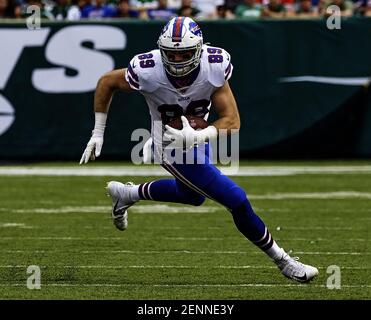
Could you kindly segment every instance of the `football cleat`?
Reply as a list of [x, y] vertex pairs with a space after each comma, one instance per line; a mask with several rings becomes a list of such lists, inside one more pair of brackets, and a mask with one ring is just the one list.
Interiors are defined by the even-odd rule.
[[283, 275], [290, 279], [303, 283], [311, 281], [318, 273], [318, 269], [312, 266], [304, 264], [298, 261], [298, 257], [291, 258], [286, 252], [283, 257], [279, 260], [275, 261], [278, 267], [281, 271]]
[[108, 195], [112, 198], [112, 216], [113, 222], [116, 228], [122, 231], [126, 229], [128, 225], [128, 214], [127, 209], [133, 205], [136, 201], [131, 200], [130, 192], [130, 188], [133, 188], [133, 183], [129, 182], [125, 184], [119, 182], [113, 181], [108, 182], [106, 187]]

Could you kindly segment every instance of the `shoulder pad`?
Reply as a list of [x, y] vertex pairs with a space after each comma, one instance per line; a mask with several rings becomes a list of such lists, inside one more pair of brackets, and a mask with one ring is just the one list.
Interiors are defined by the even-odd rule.
[[225, 83], [227, 81], [231, 78], [233, 70], [233, 66], [231, 62], [231, 57], [229, 53], [225, 50], [221, 48], [208, 46], [205, 45], [203, 49], [203, 57], [204, 63], [208, 65], [210, 74], [209, 79], [212, 85], [218, 87], [222, 87]]
[[132, 89], [145, 92], [152, 92], [157, 89], [158, 83], [157, 79], [159, 74], [159, 70], [162, 66], [161, 56], [158, 49], [152, 51], [134, 56], [127, 67], [127, 71], [125, 77], [129, 84]]

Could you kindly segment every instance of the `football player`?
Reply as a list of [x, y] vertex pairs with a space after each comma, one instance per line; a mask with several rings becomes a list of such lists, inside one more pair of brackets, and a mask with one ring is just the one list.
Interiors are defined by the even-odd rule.
[[[149, 107], [152, 121], [152, 138], [149, 145], [156, 155], [161, 153], [162, 166], [175, 178], [145, 182], [139, 185], [125, 184], [114, 181], [108, 182], [107, 189], [112, 199], [112, 221], [119, 230], [126, 230], [128, 223], [128, 208], [141, 200], [152, 200], [187, 204], [197, 206], [202, 205], [206, 198], [216, 201], [226, 207], [231, 213], [235, 224], [240, 232], [269, 256], [286, 277], [301, 282], [308, 282], [318, 274], [317, 268], [303, 264], [288, 255], [274, 240], [264, 223], [254, 211], [244, 190], [233, 181], [219, 171], [209, 160], [209, 144], [193, 145], [193, 141], [209, 141], [217, 138], [220, 129], [229, 132], [240, 127], [240, 119], [235, 99], [228, 82], [232, 74], [233, 68], [230, 55], [223, 49], [204, 44], [201, 30], [194, 20], [187, 17], [176, 17], [169, 21], [163, 29], [158, 41], [158, 49], [135, 56], [125, 69], [114, 70], [102, 76], [97, 84], [94, 102], [95, 124], [92, 136], [82, 156], [80, 164], [93, 160], [100, 155], [102, 147], [107, 115], [114, 92], [120, 90], [127, 92], [138, 92], [143, 95]], [[206, 160], [202, 163], [189, 164], [169, 161], [169, 154], [164, 151], [164, 139], [183, 147], [184, 141], [190, 141], [181, 152], [198, 158], [201, 150]], [[216, 109], [219, 118], [203, 130], [194, 130], [183, 115], [191, 115], [206, 119], [211, 105]], [[179, 131], [167, 125], [171, 120], [181, 116], [183, 128]]]

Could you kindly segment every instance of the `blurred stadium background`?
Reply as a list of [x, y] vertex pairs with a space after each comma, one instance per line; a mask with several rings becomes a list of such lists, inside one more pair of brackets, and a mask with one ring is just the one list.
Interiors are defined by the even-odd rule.
[[[0, 0], [0, 299], [30, 298], [213, 299], [369, 299], [371, 295], [370, 263], [371, 171], [371, 97], [370, 93], [371, 63], [371, 1], [297, 1], [289, 0], [253, 1], [150, 1], [78, 1]], [[104, 182], [113, 179], [138, 182], [167, 174], [157, 167], [133, 167], [130, 162], [130, 153], [136, 142], [130, 140], [132, 130], [149, 127], [149, 116], [144, 99], [139, 95], [117, 94], [112, 102], [102, 155], [98, 161], [82, 169], [77, 165], [93, 127], [93, 99], [96, 82], [103, 73], [115, 68], [126, 67], [133, 55], [153, 49], [165, 20], [176, 14], [191, 15], [198, 21], [207, 42], [224, 48], [231, 54], [234, 72], [230, 82], [240, 109], [242, 125], [240, 133], [241, 173], [233, 178], [245, 187], [254, 205], [283, 247], [320, 268], [320, 277], [308, 286], [298, 285], [283, 278], [267, 259], [235, 231], [229, 212], [211, 202], [200, 208], [146, 202], [133, 209], [128, 230], [123, 233], [116, 231], [109, 220], [110, 202], [104, 195]], [[40, 265], [42, 272], [42, 290], [29, 290], [26, 286], [28, 265]], [[342, 290], [328, 290], [326, 269], [331, 265], [338, 265], [342, 271]], [[26, 27], [27, 8], [31, 4], [42, 9], [41, 29], [31, 30]], [[341, 10], [341, 29], [328, 29], [326, 22], [329, 15], [325, 8], [336, 4]]]

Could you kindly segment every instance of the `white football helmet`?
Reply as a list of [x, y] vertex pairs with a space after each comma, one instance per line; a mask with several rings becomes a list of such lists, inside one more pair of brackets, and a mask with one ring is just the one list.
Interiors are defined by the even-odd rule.
[[[203, 42], [203, 38], [201, 30], [195, 21], [188, 17], [175, 17], [169, 21], [163, 29], [158, 41], [158, 45], [161, 52], [162, 59], [165, 69], [170, 75], [178, 77], [185, 76], [198, 67], [200, 61]], [[186, 53], [190, 53], [189, 58], [185, 55], [188, 59], [184, 61], [175, 61], [170, 57], [176, 53]]]

